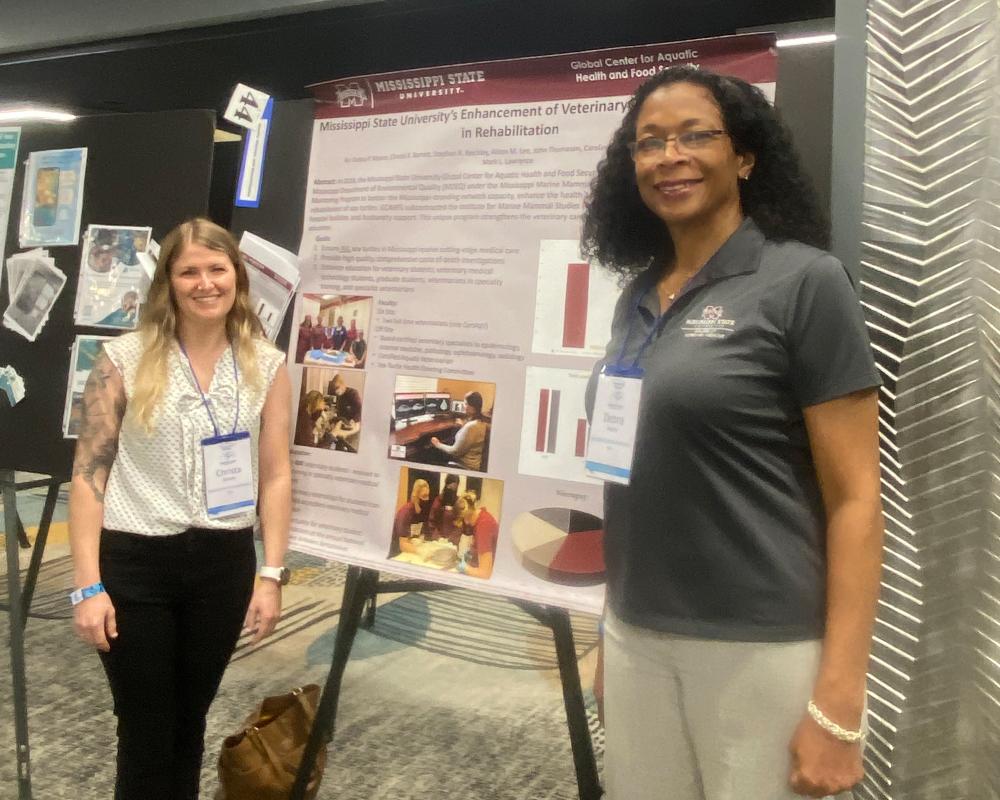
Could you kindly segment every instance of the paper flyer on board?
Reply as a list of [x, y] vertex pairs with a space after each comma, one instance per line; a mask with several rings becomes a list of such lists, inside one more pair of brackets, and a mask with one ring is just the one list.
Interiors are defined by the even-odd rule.
[[249, 277], [251, 305], [264, 326], [267, 338], [273, 342], [277, 336], [288, 307], [300, 280], [298, 256], [250, 232], [243, 232], [239, 246]]
[[13, 191], [14, 178], [16, 170], [20, 131], [20, 127], [0, 127], [0, 263], [3, 262]]
[[66, 149], [32, 152], [28, 158], [22, 198], [19, 242], [21, 247], [64, 245], [78, 245], [87, 158], [87, 148]]
[[312, 87], [319, 102], [313, 134], [302, 246], [302, 288], [296, 299], [289, 358], [297, 416], [294, 433], [292, 547], [322, 556], [391, 572], [596, 613], [603, 603], [602, 483], [586, 474], [584, 462], [588, 433], [584, 394], [591, 368], [603, 352], [619, 287], [603, 269], [580, 258], [578, 246], [583, 200], [606, 146], [637, 84], [668, 65], [688, 63], [744, 77], [773, 97], [776, 66], [773, 35], [748, 35], [344, 78]]
[[15, 255], [7, 259], [7, 267], [10, 302], [2, 317], [3, 326], [34, 342], [47, 323], [51, 310], [61, 293], [67, 279], [65, 274], [55, 266], [54, 260], [43, 250], [35, 250], [28, 253]]
[[80, 276], [75, 303], [74, 316], [77, 325], [128, 330], [136, 329], [152, 278], [143, 260], [151, 239], [152, 227], [139, 227], [108, 225], [89, 225], [84, 237], [80, 265]]
[[79, 438], [82, 415], [83, 392], [88, 378], [104, 343], [114, 337], [104, 336], [78, 335], [72, 347], [63, 422], [63, 433], [65, 438]]
[[14, 368], [8, 365], [0, 368], [0, 394], [5, 399], [8, 406], [12, 407], [16, 405], [24, 398], [26, 393], [23, 380]]

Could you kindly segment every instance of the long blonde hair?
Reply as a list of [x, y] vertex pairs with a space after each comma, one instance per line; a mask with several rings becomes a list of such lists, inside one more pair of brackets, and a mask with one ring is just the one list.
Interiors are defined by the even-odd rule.
[[421, 478], [414, 481], [410, 496], [410, 503], [417, 502], [424, 503], [424, 500], [420, 498], [420, 494], [424, 488], [429, 490], [429, 482], [426, 480]]
[[227, 230], [205, 218], [194, 218], [177, 226], [164, 239], [139, 326], [143, 349], [136, 371], [134, 394], [128, 408], [131, 414], [147, 432], [151, 432], [168, 377], [169, 354], [177, 336], [177, 308], [170, 281], [170, 270], [187, 245], [194, 243], [222, 253], [232, 262], [236, 271], [236, 294], [234, 303], [226, 318], [227, 339], [235, 347], [241, 383], [259, 391], [262, 379], [256, 356], [256, 342], [266, 342], [261, 324], [250, 304], [248, 275], [235, 240]]

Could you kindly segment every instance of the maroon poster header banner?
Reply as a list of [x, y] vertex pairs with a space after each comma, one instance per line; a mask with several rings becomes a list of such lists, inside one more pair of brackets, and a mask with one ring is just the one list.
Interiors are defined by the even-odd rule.
[[516, 59], [492, 61], [367, 75], [326, 82], [310, 86], [318, 102], [316, 119], [325, 119], [430, 110], [466, 106], [566, 100], [630, 95], [641, 82], [670, 66], [688, 64], [721, 73], [737, 75], [752, 83], [775, 83], [777, 70], [774, 34], [748, 34], [735, 36]]

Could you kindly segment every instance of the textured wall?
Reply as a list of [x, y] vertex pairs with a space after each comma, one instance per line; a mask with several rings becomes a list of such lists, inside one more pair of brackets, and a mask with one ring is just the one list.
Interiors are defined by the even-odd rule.
[[864, 224], [861, 275], [863, 300], [885, 385], [881, 400], [883, 495], [887, 528], [884, 577], [869, 686], [872, 731], [866, 761], [867, 777], [855, 797], [931, 800], [1000, 798], [1000, 495], [998, 381], [1000, 374], [1000, 93], [1000, 9], [996, 0], [868, 0], [868, 73]]

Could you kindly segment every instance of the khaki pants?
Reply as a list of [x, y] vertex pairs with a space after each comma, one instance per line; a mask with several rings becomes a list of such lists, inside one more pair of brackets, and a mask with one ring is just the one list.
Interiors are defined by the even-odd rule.
[[[821, 645], [820, 640], [774, 643], [716, 641], [666, 634], [625, 624], [608, 611], [605, 622], [605, 774], [606, 800], [802, 800], [789, 789], [790, 756], [787, 748], [808, 703], [819, 665]], [[838, 797], [849, 800], [850, 792]]]

